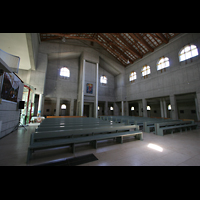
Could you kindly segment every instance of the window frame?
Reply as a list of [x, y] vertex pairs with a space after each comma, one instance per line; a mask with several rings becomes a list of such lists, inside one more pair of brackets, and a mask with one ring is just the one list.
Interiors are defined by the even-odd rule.
[[[151, 67], [149, 65], [145, 65], [142, 67], [141, 73], [143, 78], [144, 77], [144, 79], [148, 77], [149, 74], [151, 74], [151, 69], [150, 69]], [[147, 71], [149, 71], [149, 73], [147, 74]], [[145, 70], [144, 68], [146, 68]], [[144, 72], [145, 72], [145, 73]], [[144, 73], [144, 74], [143, 73]]]
[[[100, 76], [100, 80], [101, 85], [105, 85], [104, 86], [108, 84], [108, 79], [105, 75], [101, 75], [103, 76]], [[102, 78], [105, 79], [106, 81], [106, 83], [102, 82], [101, 83]], [[103, 78], [103, 77], [104, 77], [105, 78]]]
[[[70, 71], [68, 67], [64, 66], [60, 68], [59, 73], [60, 78], [65, 79], [69, 79], [70, 77]], [[68, 71], [69, 76], [61, 75], [62, 68], [63, 69], [67, 69]]]
[[[181, 49], [178, 54], [179, 58], [179, 62], [182, 62], [190, 59], [199, 55], [198, 49], [196, 45], [192, 44], [188, 44], [186, 45], [182, 48]], [[198, 53], [193, 56], [192, 53], [193, 52], [196, 50], [197, 52]], [[191, 54], [188, 58], [186, 57], [189, 52]], [[190, 49], [186, 51], [186, 47], [187, 49], [189, 46]], [[184, 59], [181, 60], [181, 57], [184, 56]], [[192, 49], [192, 46], [196, 47]]]
[[[166, 71], [166, 68], [170, 67], [170, 62], [168, 57], [164, 56], [162, 56], [162, 58], [161, 56], [157, 62], [157, 71], [161, 71], [162, 74], [162, 70]], [[165, 59], [163, 63], [162, 61], [161, 63], [159, 62], [163, 59]], [[158, 69], [159, 65], [161, 65], [161, 68]], [[162, 66], [164, 63], [165, 66], [164, 67]], [[169, 65], [165, 64], [168, 63], [169, 63]]]
[[[129, 82], [134, 82], [137, 78], [137, 73], [134, 71], [132, 71], [129, 75]], [[133, 74], [135, 75], [132, 75]], [[132, 77], [133, 77], [133, 78], [132, 79]], [[135, 77], [135, 78], [134, 79], [134, 77]]]

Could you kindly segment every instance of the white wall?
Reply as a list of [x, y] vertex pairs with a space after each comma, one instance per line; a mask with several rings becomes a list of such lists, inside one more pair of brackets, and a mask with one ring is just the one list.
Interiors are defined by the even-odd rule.
[[18, 98], [17, 102], [13, 102], [4, 100], [2, 98], [2, 102], [0, 104], [0, 121], [2, 121], [2, 123], [0, 133], [0, 139], [8, 134], [13, 131], [13, 130], [19, 122], [20, 112], [20, 111], [18, 108], [18, 103], [21, 99], [22, 101], [23, 88], [24, 84], [20, 82], [20, 85], [18, 93]]
[[[200, 92], [200, 72], [199, 68], [200, 64], [200, 55], [190, 60], [186, 65], [184, 61], [180, 63], [179, 61], [178, 54], [181, 48], [189, 43], [195, 44], [199, 50], [200, 54], [200, 34], [185, 34], [178, 39], [174, 37], [175, 41], [171, 41], [163, 47], [160, 48], [154, 52], [146, 56], [134, 64], [126, 68], [125, 78], [127, 101], [139, 99], [165, 96], [172, 94], [177, 94], [193, 92]], [[157, 72], [157, 68], [156, 64], [158, 60], [162, 56], [167, 56], [170, 61], [170, 67], [166, 69], [166, 72], [161, 73]], [[141, 70], [144, 65], [149, 65], [151, 68], [151, 73], [148, 78], [144, 79], [141, 76]], [[137, 80], [133, 83], [129, 82], [129, 74], [134, 70], [137, 74]]]
[[[200, 33], [190, 33], [188, 34], [182, 34], [173, 39], [167, 44], [158, 48], [158, 49], [131, 65], [126, 68], [125, 76], [126, 94], [128, 101], [143, 99], [153, 98], [173, 95], [190, 93], [195, 92], [199, 97], [200, 89]], [[193, 58], [183, 62], [179, 62], [178, 52], [187, 44], [192, 44], [196, 45], [199, 50], [199, 56]], [[166, 68], [166, 72], [161, 73], [157, 71], [157, 66], [156, 66], [158, 59], [163, 56], [169, 57], [170, 63], [170, 67]], [[141, 76], [141, 70], [144, 65], [149, 65], [151, 68], [151, 73], [145, 80]], [[129, 82], [129, 74], [134, 70], [137, 74], [137, 80], [133, 83]]]

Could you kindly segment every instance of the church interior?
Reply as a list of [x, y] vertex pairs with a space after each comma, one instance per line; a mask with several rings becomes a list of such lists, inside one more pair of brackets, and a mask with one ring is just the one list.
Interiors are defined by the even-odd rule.
[[[79, 165], [132, 165], [200, 165], [199, 129], [200, 125], [200, 34], [196, 33], [0, 33], [0, 132], [0, 150], [4, 152], [0, 158], [0, 165], [34, 165], [61, 159], [67, 157], [73, 158], [90, 153], [94, 154], [99, 160]], [[50, 126], [54, 124], [61, 123], [76, 126], [83, 126], [83, 129], [96, 129], [98, 123], [98, 128], [104, 130], [103, 126], [109, 126], [108, 130], [113, 123], [123, 126], [135, 126], [138, 135], [132, 132], [130, 138], [120, 135], [120, 140], [118, 135], [108, 140], [104, 138], [100, 141], [87, 140], [94, 148], [88, 147], [77, 143], [75, 152], [74, 144], [70, 146], [74, 152], [66, 151], [66, 145], [60, 145], [54, 153], [44, 150], [33, 151], [35, 143], [43, 142], [33, 142], [33, 146], [29, 146], [31, 138], [36, 137], [37, 128], [42, 130], [42, 125]], [[159, 127], [159, 123], [171, 123], [179, 122], [176, 129], [169, 128], [169, 124], [163, 128]], [[26, 160], [29, 156], [29, 151], [33, 154], [29, 164]], [[145, 122], [153, 122], [148, 125], [152, 131], [147, 131]], [[157, 130], [164, 129], [171, 134], [163, 134]], [[5, 156], [5, 152], [10, 152], [10, 157]], [[85, 141], [83, 135], [80, 141]], [[73, 127], [74, 135], [77, 130]], [[180, 121], [185, 124], [180, 126]], [[9, 141], [14, 145], [10, 146]], [[34, 131], [35, 136], [31, 136]], [[124, 144], [115, 144], [120, 142]]]

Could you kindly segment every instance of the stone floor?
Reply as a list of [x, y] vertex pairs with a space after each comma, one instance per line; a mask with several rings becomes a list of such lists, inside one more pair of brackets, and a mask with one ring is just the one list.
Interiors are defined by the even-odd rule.
[[[82, 166], [200, 166], [200, 129], [196, 130], [183, 132], [182, 133], [168, 134], [164, 136], [158, 136], [152, 133], [144, 133], [144, 140], [142, 141], [133, 139], [135, 137], [125, 138], [123, 144], [118, 144], [111, 139], [109, 140], [98, 142], [98, 148], [94, 149], [88, 144], [76, 145], [76, 153], [74, 154], [70, 153], [70, 147], [65, 147], [53, 149], [37, 151], [33, 153], [32, 159], [28, 165], [30, 166], [50, 161], [55, 160], [93, 153], [99, 160], [88, 163], [82, 164]], [[11, 133], [0, 140], [0, 166], [26, 166], [27, 151], [30, 140], [30, 134], [34, 131], [37, 126], [27, 126], [25, 131], [24, 127], [19, 127], [17, 131]]]

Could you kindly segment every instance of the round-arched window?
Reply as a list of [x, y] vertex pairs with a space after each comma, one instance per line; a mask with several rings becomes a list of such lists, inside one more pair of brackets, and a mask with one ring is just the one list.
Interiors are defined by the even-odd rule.
[[62, 67], [60, 70], [60, 76], [66, 77], [70, 77], [70, 70], [66, 67]]

